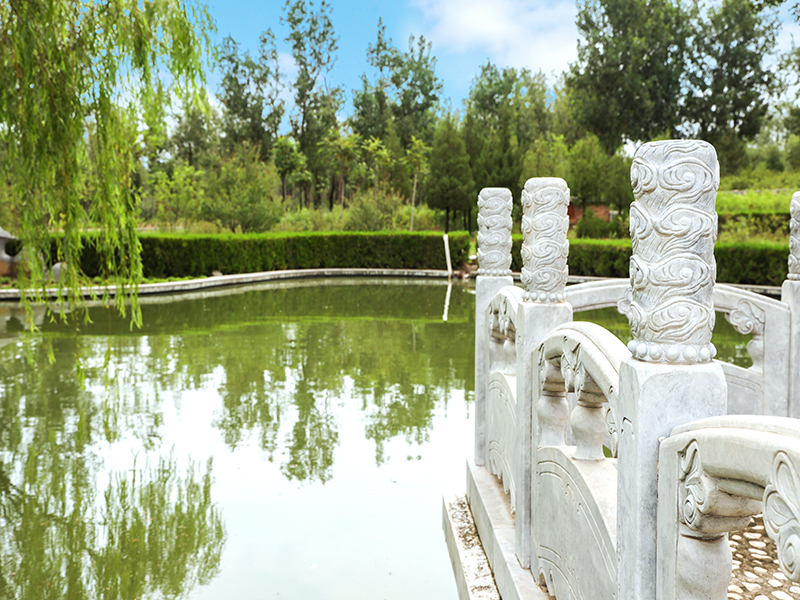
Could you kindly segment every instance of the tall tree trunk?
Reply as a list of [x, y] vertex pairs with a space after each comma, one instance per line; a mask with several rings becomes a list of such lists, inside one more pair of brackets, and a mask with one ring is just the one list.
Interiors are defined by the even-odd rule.
[[445, 228], [445, 234], [449, 233], [449, 215], [450, 211], [449, 208], [446, 208]]

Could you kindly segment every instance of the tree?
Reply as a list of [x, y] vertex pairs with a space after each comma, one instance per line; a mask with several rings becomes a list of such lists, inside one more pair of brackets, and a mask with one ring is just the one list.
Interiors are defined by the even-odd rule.
[[[306, 157], [307, 167], [313, 178], [311, 187], [321, 185], [330, 172], [329, 166], [321, 155], [321, 144], [331, 130], [338, 129], [337, 113], [342, 103], [342, 90], [337, 87], [328, 88], [324, 80], [335, 63], [338, 46], [338, 38], [335, 34], [330, 16], [331, 6], [324, 0], [320, 1], [319, 10], [315, 12], [313, 0], [287, 0], [284, 6], [285, 15], [281, 20], [291, 28], [286, 41], [290, 43], [297, 71], [294, 83], [296, 113], [290, 117], [293, 136], [298, 143], [300, 151]], [[320, 199], [316, 193], [315, 203]], [[318, 85], [321, 78], [323, 85]]]
[[284, 136], [280, 136], [276, 143], [274, 160], [275, 166], [281, 179], [281, 187], [282, 199], [284, 203], [286, 202], [287, 186], [287, 181], [290, 176], [301, 168], [303, 156], [298, 152], [296, 144], [290, 137]]
[[213, 107], [208, 106], [202, 107], [187, 104], [181, 113], [177, 115], [175, 128], [170, 138], [169, 145], [173, 159], [185, 162], [188, 166], [197, 167], [205, 162], [205, 157], [215, 149], [219, 143], [218, 121], [219, 117]]
[[338, 49], [338, 38], [335, 34], [330, 18], [331, 8], [329, 4], [322, 0], [318, 12], [314, 12], [314, 0], [287, 0], [284, 6], [285, 15], [281, 20], [290, 27], [290, 33], [286, 40], [291, 45], [292, 53], [298, 72], [294, 84], [295, 104], [299, 113], [291, 118], [293, 131], [303, 153], [307, 151], [312, 141], [307, 138], [310, 116], [314, 111], [317, 92], [317, 81], [331, 70], [336, 60], [335, 54]]
[[520, 188], [524, 188], [525, 182], [531, 177], [559, 177], [567, 181], [570, 181], [570, 152], [563, 135], [555, 135], [551, 134], [536, 139], [524, 157], [521, 176], [518, 184]]
[[411, 202], [410, 231], [413, 231], [414, 223], [414, 214], [418, 183], [419, 176], [425, 173], [427, 169], [427, 159], [431, 149], [421, 140], [412, 135], [411, 143], [406, 152], [405, 162], [413, 173], [413, 186]]
[[625, 140], [644, 141], [666, 134], [671, 138], [680, 122], [679, 100], [683, 95], [682, 83], [687, 61], [687, 50], [692, 34], [691, 24], [693, 9], [678, 0], [585, 0], [580, 4], [576, 24], [583, 40], [578, 42], [578, 60], [570, 66], [566, 81], [576, 121], [597, 136], [608, 154], [612, 154]]
[[377, 201], [377, 195], [382, 173], [391, 163], [391, 155], [381, 140], [373, 137], [363, 142], [362, 147], [367, 156], [373, 178], [373, 201]]
[[357, 160], [360, 143], [360, 137], [357, 133], [343, 136], [332, 132], [329, 136], [323, 143], [327, 152], [335, 166], [338, 179], [337, 185], [342, 214], [344, 214], [344, 207], [345, 187], [347, 176], [350, 170]]
[[439, 122], [435, 131], [430, 157], [429, 172], [426, 182], [426, 193], [429, 207], [445, 210], [445, 232], [449, 232], [449, 217], [451, 211], [462, 211], [466, 213], [472, 209], [474, 186], [465, 144], [461, 136], [456, 118], [451, 115], [446, 115]]
[[223, 122], [226, 144], [230, 150], [245, 141], [258, 149], [261, 160], [267, 161], [271, 158], [273, 145], [284, 113], [284, 103], [279, 96], [281, 89], [278, 56], [273, 33], [269, 29], [260, 35], [259, 60], [254, 60], [247, 52], [241, 53], [238, 44], [230, 37], [226, 37], [221, 48], [221, 63], [223, 75], [219, 97], [224, 107]]
[[376, 44], [368, 46], [367, 57], [369, 64], [378, 71], [375, 83], [371, 85], [366, 75], [362, 76], [362, 90], [354, 94], [353, 129], [364, 137], [384, 138], [388, 122], [393, 119], [395, 129], [404, 149], [408, 147], [413, 136], [430, 141], [435, 121], [435, 110], [438, 105], [443, 83], [435, 75], [436, 58], [432, 56], [432, 45], [422, 35], [418, 38], [410, 35], [408, 52], [403, 52], [394, 46], [391, 39], [386, 37], [384, 24], [379, 20]]
[[749, 0], [724, 0], [721, 5], [710, 7], [706, 19], [698, 19], [698, 29], [687, 70], [687, 91], [682, 109], [685, 132], [714, 143], [731, 132], [745, 140], [752, 140], [758, 133], [769, 106], [769, 96], [775, 91], [778, 80], [775, 74], [766, 64], [767, 57], [775, 50], [778, 29], [780, 24], [775, 11], [755, 12]]
[[463, 131], [473, 175], [479, 188], [485, 185], [514, 188], [520, 178], [523, 158], [528, 148], [537, 136], [547, 135], [552, 126], [552, 117], [547, 105], [547, 92], [545, 79], [542, 73], [534, 75], [527, 69], [518, 70], [511, 68], [500, 69], [488, 61], [473, 81], [466, 104], [467, 108]]
[[567, 179], [571, 194], [571, 202], [584, 208], [587, 204], [598, 204], [613, 205], [620, 210], [625, 210], [633, 200], [629, 176], [631, 160], [620, 154], [609, 156], [605, 153], [598, 138], [591, 134], [578, 141], [569, 152], [569, 175]]
[[199, 213], [200, 217], [232, 232], [240, 231], [243, 233], [267, 231], [279, 222], [282, 212], [281, 207], [272, 199], [272, 191], [278, 188], [278, 178], [273, 169], [262, 162], [256, 149], [244, 143], [237, 148], [231, 156], [221, 160], [216, 168], [207, 170], [207, 189]]
[[[142, 272], [136, 228], [137, 197], [131, 192], [131, 175], [135, 170], [137, 147], [143, 137], [138, 124], [153, 123], [169, 96], [160, 82], [173, 83], [176, 96], [189, 96], [203, 78], [203, 52], [209, 43], [208, 33], [212, 27], [206, 8], [183, 0], [120, 1], [113, 4], [59, 0], [0, 1], [0, 142], [9, 158], [0, 165], [0, 176], [10, 183], [12, 209], [22, 216], [18, 235], [29, 258], [18, 284], [23, 291], [34, 289], [34, 300], [44, 301], [43, 287], [50, 255], [51, 231], [60, 230], [55, 259], [65, 264], [57, 286], [70, 292], [66, 301], [75, 309], [81, 302], [79, 287], [84, 280], [78, 263], [84, 242], [82, 231], [89, 224], [99, 232], [91, 241], [101, 254], [104, 273], [121, 284], [132, 284], [116, 303], [122, 313], [125, 309], [124, 297], [133, 300], [133, 320], [140, 318], [134, 294]], [[96, 164], [88, 183], [85, 166], [90, 151]], [[87, 198], [83, 192], [89, 182], [99, 192]], [[86, 139], [89, 126], [94, 132], [88, 149]], [[24, 292], [22, 301], [30, 308], [29, 296]]]

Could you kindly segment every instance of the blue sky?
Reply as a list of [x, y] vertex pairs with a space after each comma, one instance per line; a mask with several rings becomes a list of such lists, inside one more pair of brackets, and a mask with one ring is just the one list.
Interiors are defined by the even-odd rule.
[[[577, 31], [574, 24], [576, 9], [575, 0], [390, 0], [381, 3], [362, 0], [328, 0], [333, 9], [331, 18], [340, 43], [336, 64], [328, 79], [330, 85], [343, 85], [346, 91], [346, 114], [350, 114], [352, 90], [360, 87], [360, 75], [370, 70], [366, 62], [366, 48], [376, 40], [378, 19], [382, 18], [388, 35], [396, 47], [407, 51], [409, 35], [422, 35], [433, 43], [433, 54], [437, 59], [436, 72], [444, 86], [444, 97], [450, 99], [452, 108], [458, 109], [469, 92], [470, 83], [482, 64], [489, 60], [500, 66], [524, 67], [545, 73], [550, 83], [576, 58]], [[229, 35], [254, 55], [257, 51], [259, 34], [270, 27], [275, 33], [284, 71], [290, 78], [293, 67], [289, 46], [283, 41], [289, 29], [280, 22], [284, 0], [206, 0], [218, 28], [218, 41]], [[779, 45], [785, 51], [791, 47], [793, 36], [800, 44], [800, 29], [783, 10], [784, 20]], [[213, 74], [208, 82], [215, 93], [219, 76]]]

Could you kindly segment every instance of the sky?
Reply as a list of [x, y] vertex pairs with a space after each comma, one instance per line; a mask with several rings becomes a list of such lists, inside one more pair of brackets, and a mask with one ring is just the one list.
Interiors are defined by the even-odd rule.
[[[574, 23], [577, 10], [574, 0], [389, 0], [382, 2], [363, 0], [328, 0], [332, 8], [331, 21], [339, 38], [336, 64], [328, 77], [329, 86], [342, 85], [346, 91], [347, 115], [351, 111], [352, 90], [361, 88], [360, 78], [363, 73], [372, 74], [366, 60], [367, 46], [376, 41], [378, 20], [382, 18], [388, 36], [399, 50], [407, 51], [409, 35], [422, 35], [433, 44], [432, 53], [437, 59], [436, 74], [443, 83], [443, 98], [449, 98], [453, 109], [460, 109], [480, 66], [489, 60], [500, 67], [528, 68], [535, 72], [541, 70], [551, 85], [577, 56], [578, 33]], [[281, 22], [284, 0], [206, 0], [218, 28], [217, 42], [230, 35], [253, 55], [257, 55], [259, 35], [269, 27], [276, 35], [283, 71], [291, 79], [293, 64], [288, 44], [284, 41], [290, 30]], [[793, 39], [800, 41], [800, 29], [783, 7], [781, 14], [783, 25], [778, 45], [783, 51], [791, 49]], [[219, 82], [219, 74], [209, 77], [210, 88], [215, 92]]]

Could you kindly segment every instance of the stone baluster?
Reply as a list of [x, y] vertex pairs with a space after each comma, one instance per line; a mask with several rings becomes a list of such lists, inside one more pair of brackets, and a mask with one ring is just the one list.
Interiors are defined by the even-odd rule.
[[483, 188], [478, 197], [478, 273], [476, 281], [475, 358], [475, 464], [481, 466], [485, 464], [486, 456], [486, 393], [488, 360], [487, 360], [489, 328], [490, 323], [486, 323], [486, 314], [493, 297], [504, 287], [513, 285], [511, 266], [512, 193], [506, 188]]
[[[524, 288], [523, 301], [518, 309], [516, 338], [517, 352], [517, 388], [518, 410], [517, 419], [522, 433], [518, 438], [521, 446], [519, 450], [524, 468], [519, 480], [522, 492], [516, 515], [516, 552], [522, 567], [529, 567], [531, 559], [531, 470], [527, 465], [533, 464], [535, 449], [532, 437], [539, 431], [539, 416], [535, 413], [541, 410], [545, 412], [544, 419], [543, 438], [551, 441], [559, 435], [562, 444], [568, 414], [562, 386], [560, 393], [557, 389], [533, 410], [533, 405], [539, 392], [537, 363], [531, 359], [532, 354], [547, 334], [558, 325], [572, 321], [572, 307], [564, 301], [568, 272], [567, 260], [569, 247], [567, 236], [569, 225], [568, 210], [570, 195], [566, 182], [559, 178], [533, 178], [526, 181], [522, 194], [522, 257], [521, 282]], [[551, 394], [549, 389], [543, 393]]]
[[570, 424], [576, 443], [575, 459], [590, 461], [604, 460], [603, 443], [607, 435], [606, 412], [604, 407], [606, 400], [602, 390], [584, 368], [580, 365], [574, 377], [573, 390], [576, 394], [577, 403], [570, 417]]
[[788, 416], [795, 418], [800, 418], [800, 358], [800, 191], [793, 194], [790, 206], [791, 215], [788, 266], [788, 275], [782, 286], [781, 299], [790, 307], [791, 313], [789, 396]]
[[715, 202], [720, 173], [714, 148], [703, 141], [661, 141], [642, 145], [635, 154], [630, 174], [635, 198], [630, 210], [630, 228], [633, 246], [630, 270], [632, 292], [629, 319], [634, 340], [628, 346], [633, 355], [621, 364], [619, 401], [618, 518], [618, 598], [629, 600], [653, 600], [656, 590], [656, 531], [658, 452], [660, 438], [667, 437], [675, 426], [701, 418], [727, 414], [727, 390], [722, 368], [711, 361], [716, 351], [710, 341], [715, 318], [712, 296], [716, 267], [713, 251], [717, 228]]

